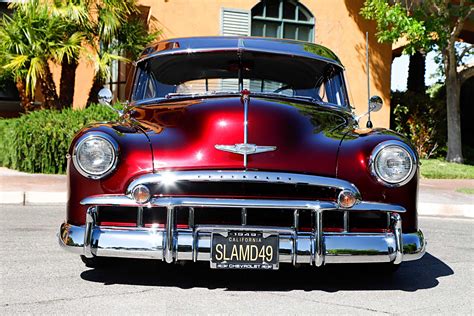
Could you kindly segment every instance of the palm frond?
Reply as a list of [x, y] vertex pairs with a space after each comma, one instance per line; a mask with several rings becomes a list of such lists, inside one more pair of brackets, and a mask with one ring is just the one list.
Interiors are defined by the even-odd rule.
[[40, 79], [44, 72], [44, 68], [45, 66], [44, 62], [41, 58], [35, 57], [31, 60], [28, 70], [26, 78], [26, 90], [29, 95], [34, 95], [34, 89], [35, 91], [37, 81]]
[[25, 55], [7, 55], [6, 61], [7, 59], [7, 61], [3, 67], [4, 68], [6, 69], [14, 72], [20, 70], [18, 69], [24, 68], [27, 64], [29, 60], [29, 56]]

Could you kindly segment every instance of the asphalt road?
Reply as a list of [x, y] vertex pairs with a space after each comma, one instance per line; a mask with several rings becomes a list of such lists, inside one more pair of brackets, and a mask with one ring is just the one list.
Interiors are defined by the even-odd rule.
[[406, 263], [392, 276], [386, 276], [368, 268], [349, 266], [327, 267], [321, 270], [310, 268], [283, 268], [278, 271], [222, 271], [210, 270], [207, 264], [169, 265], [160, 262], [131, 260], [114, 260], [110, 269], [87, 269], [79, 258], [60, 249], [56, 237], [57, 228], [64, 218], [64, 207], [14, 206], [0, 205], [0, 315], [24, 313], [43, 314], [143, 314], [147, 313], [196, 314], [401, 314], [409, 313], [426, 314], [473, 314], [474, 298], [474, 247], [473, 243], [474, 220], [445, 218], [420, 218], [420, 225], [428, 239], [428, 252], [422, 260]]

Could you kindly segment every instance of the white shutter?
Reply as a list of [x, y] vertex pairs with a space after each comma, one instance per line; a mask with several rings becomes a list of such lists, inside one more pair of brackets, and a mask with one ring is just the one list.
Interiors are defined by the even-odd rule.
[[250, 11], [237, 9], [222, 8], [221, 15], [221, 35], [228, 36], [250, 36], [251, 24], [251, 16]]

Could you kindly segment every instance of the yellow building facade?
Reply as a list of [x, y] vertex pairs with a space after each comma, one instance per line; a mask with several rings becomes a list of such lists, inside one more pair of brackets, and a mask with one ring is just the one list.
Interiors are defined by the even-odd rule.
[[[369, 31], [370, 73], [370, 95], [380, 95], [385, 103], [382, 110], [372, 115], [374, 126], [388, 127], [390, 116], [390, 81], [392, 54], [391, 46], [377, 43], [375, 36], [375, 23], [367, 21], [358, 14], [364, 0], [269, 0], [265, 1], [255, 0], [140, 0], [141, 9], [149, 23], [157, 25], [162, 31], [161, 38], [167, 38], [199, 36], [238, 35], [247, 36], [254, 35], [305, 40], [326, 46], [335, 52], [339, 57], [346, 69], [346, 78], [352, 104], [357, 114], [361, 114], [366, 111], [368, 99], [366, 63], [366, 41], [365, 34]], [[82, 62], [78, 69], [75, 89], [74, 108], [82, 108], [87, 101], [89, 82], [92, 82], [93, 71], [91, 63]], [[113, 81], [122, 83], [127, 75], [125, 69], [115, 69]], [[59, 82], [59, 71], [55, 71], [55, 79]]]

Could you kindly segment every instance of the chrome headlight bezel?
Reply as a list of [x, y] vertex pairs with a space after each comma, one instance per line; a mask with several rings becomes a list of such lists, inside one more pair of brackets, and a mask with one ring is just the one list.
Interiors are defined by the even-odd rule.
[[[72, 159], [74, 165], [76, 169], [79, 173], [85, 177], [96, 180], [104, 178], [115, 170], [117, 166], [119, 153], [119, 147], [116, 141], [110, 136], [108, 134], [96, 132], [92, 132], [82, 136], [76, 143], [73, 150]], [[100, 139], [106, 141], [111, 147], [113, 156], [111, 161], [107, 167], [103, 172], [99, 173], [91, 173], [86, 170], [82, 166], [78, 158], [78, 151], [84, 143], [94, 139]]]
[[[388, 187], [398, 187], [402, 186], [406, 184], [412, 179], [416, 172], [418, 164], [418, 160], [417, 156], [410, 146], [405, 143], [401, 141], [393, 140], [385, 141], [378, 144], [372, 151], [369, 161], [369, 166], [370, 172], [375, 179], [380, 183]], [[410, 159], [411, 164], [410, 169], [406, 176], [402, 179], [397, 181], [390, 181], [382, 177], [378, 172], [376, 167], [376, 163], [379, 156], [381, 152], [390, 147], [397, 147], [405, 151]]]

